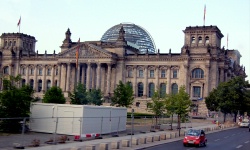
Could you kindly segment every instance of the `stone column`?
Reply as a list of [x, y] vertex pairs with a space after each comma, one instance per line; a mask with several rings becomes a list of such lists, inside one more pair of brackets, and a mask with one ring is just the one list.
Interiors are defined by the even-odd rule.
[[224, 82], [224, 68], [220, 68], [220, 82]]
[[87, 63], [87, 72], [86, 85], [86, 89], [89, 90], [90, 88], [90, 75], [91, 63]]
[[85, 79], [85, 75], [86, 69], [85, 71], [86, 68], [84, 64], [82, 67], [82, 76], [81, 83], [86, 86]]
[[26, 73], [26, 84], [29, 84], [29, 66], [27, 64], [26, 70], [27, 68]]
[[188, 73], [189, 66], [184, 64], [183, 68], [184, 66], [184, 75], [186, 75], [184, 79], [184, 81], [186, 88], [186, 92], [190, 94], [192, 93], [189, 93], [190, 88], [189, 87], [189, 82], [188, 81], [190, 76], [189, 75], [189, 71]]
[[[77, 67], [77, 77], [76, 84], [78, 84], [80, 79], [80, 62]], [[76, 86], [76, 85], [75, 84], [75, 86]]]
[[46, 81], [46, 65], [43, 65], [43, 76], [42, 87], [42, 91], [45, 92], [46, 91], [46, 87], [44, 86], [46, 86], [45, 82], [46, 83], [45, 79]]
[[91, 85], [92, 90], [93, 89], [97, 88], [95, 87], [96, 79], [96, 69], [94, 65], [92, 68], [92, 69], [91, 73], [92, 71], [91, 78], [92, 76]]
[[167, 71], [167, 94], [170, 94], [171, 92], [171, 67], [170, 66], [166, 67], [168, 68]]
[[101, 69], [101, 75], [102, 73], [101, 80], [101, 91], [104, 93], [106, 93], [105, 88], [105, 78], [106, 76], [105, 69], [103, 66]]
[[[159, 66], [158, 65], [154, 66], [156, 67], [156, 72], [155, 76], [156, 80], [156, 85], [155, 88], [156, 86], [155, 91], [159, 90], [160, 90], [159, 83]], [[159, 92], [160, 92], [161, 91], [159, 91]]]
[[52, 65], [51, 76], [51, 85], [52, 83], [51, 87], [54, 86], [56, 86], [54, 82], [54, 77], [55, 73], [54, 69], [55, 71], [54, 67], [56, 66]]
[[207, 88], [205, 89], [207, 89], [205, 97], [206, 96], [210, 95], [209, 94], [210, 88], [210, 65], [206, 65], [206, 73], [207, 71], [206, 78], [206, 84]]
[[101, 63], [97, 63], [97, 72], [96, 70], [97, 74], [97, 78], [96, 85], [96, 89], [100, 89], [100, 79], [101, 73], [100, 75], [101, 67]]
[[58, 66], [58, 78], [57, 85], [59, 88], [63, 88], [61, 86], [61, 73], [62, 75], [61, 69], [61, 65], [63, 64], [59, 63]]
[[70, 77], [71, 65], [69, 62], [67, 65], [67, 74], [66, 87], [66, 92], [70, 91], [69, 90], [70, 84]]
[[107, 89], [106, 94], [110, 93], [110, 89], [111, 75], [111, 64], [109, 63], [110, 64], [106, 64], [108, 65], [108, 69], [107, 82]]
[[133, 87], [134, 91], [134, 96], [137, 97], [136, 92], [137, 94], [137, 65], [134, 65], [133, 70], [134, 70], [133, 74], [134, 73], [133, 77], [134, 79]]
[[33, 89], [36, 93], [37, 91], [37, 82], [38, 84], [37, 77], [37, 71], [38, 73], [37, 69], [37, 65], [35, 63], [34, 68], [34, 85]]
[[146, 98], [147, 98], [147, 94], [148, 84], [148, 67], [146, 64], [144, 67], [144, 85], [143, 89], [144, 87], [143, 92], [143, 97]]
[[9, 74], [11, 77], [12, 73], [12, 64], [9, 64]]

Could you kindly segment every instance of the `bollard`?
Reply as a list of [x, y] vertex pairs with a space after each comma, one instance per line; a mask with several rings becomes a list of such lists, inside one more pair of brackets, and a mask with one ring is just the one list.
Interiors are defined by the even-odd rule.
[[166, 134], [161, 134], [160, 136], [160, 140], [166, 140]]
[[147, 142], [147, 138], [146, 137], [142, 137], [141, 139], [140, 137], [140, 143], [142, 144], [146, 144]]
[[139, 145], [139, 139], [135, 138], [133, 138], [132, 141], [132, 145]]
[[159, 135], [155, 135], [154, 137], [154, 141], [160, 141], [160, 136]]
[[111, 148], [114, 149], [120, 149], [120, 141], [115, 141], [117, 142], [111, 142]]
[[100, 143], [99, 148], [99, 150], [109, 150], [109, 144], [107, 143]]
[[147, 142], [154, 142], [154, 138], [152, 136], [148, 136], [147, 138]]
[[130, 147], [130, 141], [128, 140], [122, 140], [122, 147]]
[[85, 149], [88, 150], [95, 150], [95, 145], [87, 145]]

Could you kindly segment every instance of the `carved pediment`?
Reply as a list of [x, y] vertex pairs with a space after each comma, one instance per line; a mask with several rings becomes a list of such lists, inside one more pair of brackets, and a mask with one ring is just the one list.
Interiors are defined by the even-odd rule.
[[[79, 54], [79, 58], [98, 57], [112, 57], [112, 53], [106, 50], [92, 44], [90, 44], [82, 43], [81, 45], [80, 43]], [[76, 55], [77, 45], [59, 54], [59, 57], [75, 57]]]
[[191, 84], [199, 85], [203, 84], [203, 82], [199, 80], [193, 80], [195, 81], [191, 81]]

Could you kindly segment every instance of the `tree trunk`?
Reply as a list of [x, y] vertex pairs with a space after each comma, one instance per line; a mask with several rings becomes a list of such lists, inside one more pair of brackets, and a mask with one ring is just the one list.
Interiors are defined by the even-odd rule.
[[173, 130], [172, 126], [173, 124], [173, 113], [172, 115], [171, 118], [172, 116], [171, 121], [171, 130]]
[[179, 131], [179, 138], [180, 136], [180, 128], [181, 130], [180, 125], [180, 115], [178, 113], [178, 126], [177, 127], [179, 128], [177, 128]]
[[226, 113], [223, 113], [223, 123], [225, 123], [226, 119]]

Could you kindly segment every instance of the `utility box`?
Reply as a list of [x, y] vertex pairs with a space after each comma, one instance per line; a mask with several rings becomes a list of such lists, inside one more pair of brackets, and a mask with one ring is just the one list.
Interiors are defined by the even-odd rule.
[[81, 137], [85, 137], [87, 135], [92, 134], [90, 135], [99, 134], [105, 134], [123, 131], [126, 131], [127, 109], [122, 107], [97, 106], [87, 105], [79, 105], [61, 104], [39, 103], [31, 103], [31, 109], [30, 122], [29, 126], [31, 130], [36, 132], [53, 133], [71, 135], [81, 135]]

